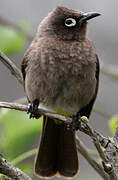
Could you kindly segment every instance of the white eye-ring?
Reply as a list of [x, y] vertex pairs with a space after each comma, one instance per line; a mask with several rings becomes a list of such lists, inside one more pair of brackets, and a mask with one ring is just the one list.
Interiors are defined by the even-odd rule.
[[65, 25], [68, 27], [72, 27], [76, 25], [76, 20], [72, 18], [67, 18], [65, 21]]

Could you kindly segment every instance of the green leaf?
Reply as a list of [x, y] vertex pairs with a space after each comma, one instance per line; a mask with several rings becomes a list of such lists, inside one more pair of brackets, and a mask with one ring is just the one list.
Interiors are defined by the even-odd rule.
[[114, 135], [116, 127], [118, 124], [118, 115], [114, 115], [114, 116], [110, 118], [109, 122], [109, 126], [110, 130]]
[[8, 160], [11, 160], [16, 157], [20, 154], [27, 150], [29, 148], [34, 144], [35, 144], [36, 139], [39, 137], [42, 125], [42, 122], [41, 117], [39, 120], [33, 119], [30, 120], [25, 112], [23, 112], [12, 110], [8, 110], [4, 109], [2, 112], [2, 114], [0, 116], [0, 121], [2, 124], [4, 131], [4, 136], [3, 140], [0, 145], [3, 152], [0, 152], [4, 155], [8, 157]]
[[14, 29], [10, 27], [2, 26], [0, 24], [0, 50], [7, 55], [10, 55], [18, 52], [21, 51], [25, 44], [26, 38], [21, 34]]

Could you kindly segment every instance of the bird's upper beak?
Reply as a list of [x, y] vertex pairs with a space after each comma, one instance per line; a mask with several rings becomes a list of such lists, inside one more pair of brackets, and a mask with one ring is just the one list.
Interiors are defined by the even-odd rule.
[[80, 20], [79, 21], [80, 25], [81, 24], [91, 19], [101, 15], [100, 13], [94, 12], [87, 12], [89, 13], [84, 13]]

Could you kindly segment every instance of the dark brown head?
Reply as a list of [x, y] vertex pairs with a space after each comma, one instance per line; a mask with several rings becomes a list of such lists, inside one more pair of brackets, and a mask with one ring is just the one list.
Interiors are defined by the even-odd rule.
[[85, 13], [60, 6], [57, 6], [41, 23], [39, 26], [38, 33], [39, 36], [52, 36], [62, 40], [82, 40], [86, 38], [87, 25], [87, 21], [91, 19], [100, 15], [99, 13], [93, 12]]

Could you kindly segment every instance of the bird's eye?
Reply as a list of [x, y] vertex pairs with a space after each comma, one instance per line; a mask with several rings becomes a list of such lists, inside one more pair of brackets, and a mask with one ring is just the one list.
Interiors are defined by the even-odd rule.
[[67, 18], [65, 21], [65, 26], [70, 27], [72, 27], [76, 25], [76, 20], [72, 18]]

